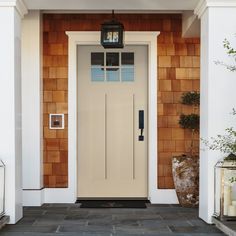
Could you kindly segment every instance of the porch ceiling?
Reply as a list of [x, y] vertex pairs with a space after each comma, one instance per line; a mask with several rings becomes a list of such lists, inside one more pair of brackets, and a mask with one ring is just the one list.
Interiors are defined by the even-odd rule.
[[125, 11], [174, 11], [193, 10], [197, 4], [198, 0], [24, 0], [29, 10], [34, 10], [38, 9], [45, 10], [72, 10], [97, 11], [112, 10], [110, 9]]

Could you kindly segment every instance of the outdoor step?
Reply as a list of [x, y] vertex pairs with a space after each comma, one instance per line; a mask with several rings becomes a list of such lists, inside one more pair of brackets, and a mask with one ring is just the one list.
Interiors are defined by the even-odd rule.
[[227, 235], [232, 236], [236, 236], [236, 221], [221, 221], [214, 217], [213, 216], [212, 221], [216, 226], [219, 229]]

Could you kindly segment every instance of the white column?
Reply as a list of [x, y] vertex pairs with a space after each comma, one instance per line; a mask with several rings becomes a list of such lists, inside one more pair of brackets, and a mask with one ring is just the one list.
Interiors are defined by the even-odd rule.
[[22, 144], [21, 131], [21, 17], [28, 11], [21, 1], [4, 1], [0, 3], [0, 27], [1, 31], [0, 44], [0, 70], [1, 74], [0, 79], [0, 107], [1, 111], [0, 122], [0, 157], [6, 165], [6, 214], [10, 216], [10, 223], [16, 223], [22, 216], [22, 173], [21, 148]]
[[[223, 41], [226, 37], [236, 48], [236, 39], [235, 35], [236, 31], [236, 5], [235, 1], [221, 1], [213, 0], [207, 1], [205, 0], [200, 2], [195, 11], [201, 20], [201, 102], [200, 115], [201, 119], [200, 130], [200, 137], [210, 140], [210, 137], [216, 137], [217, 134], [224, 134], [227, 127], [236, 127], [236, 118], [231, 115], [232, 109], [236, 107], [236, 72], [229, 72], [225, 67], [215, 64], [215, 61], [219, 60], [229, 64], [234, 62], [229, 59], [223, 46]], [[214, 211], [214, 166], [217, 161], [225, 155], [217, 151], [208, 150], [202, 143], [201, 145], [200, 158], [200, 204], [199, 217], [211, 224], [211, 218]]]
[[43, 187], [43, 156], [42, 149], [43, 145], [41, 145], [42, 140], [42, 126], [43, 128], [42, 119], [42, 115], [43, 115], [41, 103], [42, 82], [41, 77], [41, 16], [40, 11], [37, 10], [33, 11], [29, 11], [28, 15], [22, 20], [22, 148], [23, 170], [23, 206], [37, 206], [41, 205], [43, 201], [41, 188]]

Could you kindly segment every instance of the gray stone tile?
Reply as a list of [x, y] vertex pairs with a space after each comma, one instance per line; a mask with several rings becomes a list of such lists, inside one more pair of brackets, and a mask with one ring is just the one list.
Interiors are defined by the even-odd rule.
[[17, 225], [33, 225], [33, 224], [36, 220], [38, 218], [34, 217], [27, 217], [29, 216], [25, 217], [18, 222]]
[[47, 233], [51, 233], [56, 232], [56, 231], [58, 227], [59, 226], [31, 226], [19, 225], [9, 226], [11, 225], [4, 227], [3, 232], [30, 232]]
[[95, 233], [89, 232], [85, 232], [81, 235], [86, 236], [112, 236], [112, 234], [110, 233]]
[[8, 232], [0, 231], [0, 235], [3, 236], [25, 236], [24, 232], [18, 233], [20, 232], [10, 232], [6, 231]]
[[140, 221], [140, 223], [142, 226], [148, 227], [151, 226], [149, 227], [160, 226], [180, 226], [187, 227], [192, 226], [185, 220], [144, 220]]
[[121, 214], [119, 215], [113, 215], [113, 219], [122, 220], [128, 220], [126, 219], [133, 220], [160, 220], [163, 219], [159, 216], [161, 215], [153, 214], [142, 214], [130, 215], [126, 214], [126, 215]]
[[61, 225], [64, 221], [63, 219], [54, 219], [56, 220], [52, 219], [38, 219], [34, 222], [33, 226], [57, 226]]
[[207, 226], [194, 226], [182, 227], [174, 226], [170, 226], [170, 228], [172, 232], [183, 233], [200, 233], [198, 234], [203, 233], [220, 233], [220, 232], [216, 227], [212, 226], [211, 226], [205, 225]]
[[136, 226], [134, 227], [140, 226], [140, 223], [138, 219], [125, 219], [121, 220], [116, 220], [112, 223], [114, 227], [115, 225], [116, 227], [121, 226], [119, 227], [127, 226], [133, 226], [131, 227]]
[[203, 226], [207, 225], [203, 220], [199, 219], [190, 219], [186, 221], [192, 226]]
[[118, 231], [114, 234], [111, 235], [114, 236], [112, 235], [116, 236], [139, 236], [143, 235], [141, 236], [146, 235], [142, 232], [125, 232], [121, 230], [122, 231]]
[[23, 215], [26, 216], [39, 216], [45, 214], [46, 211], [43, 209], [40, 209], [36, 210], [24, 210]]
[[115, 227], [115, 235], [125, 235], [123, 234], [130, 235], [143, 235], [144, 233], [144, 228], [133, 227], [129, 227], [125, 226], [126, 227]]
[[88, 214], [83, 214], [79, 213], [77, 214], [70, 214], [65, 217], [65, 220], [74, 220], [72, 221], [79, 220], [85, 220], [86, 219], [87, 221], [88, 217]]
[[116, 220], [103, 220], [97, 219], [93, 219], [88, 221], [88, 226], [92, 225], [103, 226], [109, 225], [114, 226], [140, 226], [140, 225], [139, 221], [135, 219], [135, 220], [130, 219]]
[[173, 214], [174, 213], [161, 213], [160, 215], [161, 219], [166, 220], [174, 220], [178, 219], [181, 220], [185, 220], [190, 219], [185, 216], [181, 215], [177, 213]]
[[70, 232], [87, 233], [92, 233], [105, 234], [110, 233], [110, 235], [113, 231], [113, 227], [111, 225], [103, 226], [86, 226], [74, 225], [71, 225], [67, 226], [62, 226], [59, 228], [59, 232]]
[[88, 220], [84, 219], [80, 220], [63, 220], [61, 224], [62, 225], [66, 225], [64, 226], [69, 225], [79, 225], [84, 226], [88, 225]]
[[[226, 235], [221, 232], [218, 233], [201, 233], [197, 234], [197, 235], [201, 236], [221, 236]], [[196, 235], [196, 234], [191, 234], [193, 235], [197, 236]]]
[[119, 227], [115, 227], [115, 232], [119, 234], [123, 233], [130, 234], [143, 234], [148, 235], [146, 234], [161, 233], [168, 233], [172, 232], [168, 229], [168, 227], [159, 226], [153, 227], [145, 227], [127, 226], [117, 226]]
[[175, 214], [177, 213], [181, 215], [192, 215], [196, 217], [197, 215], [197, 214], [196, 210], [183, 209], [183, 208], [176, 207], [164, 208], [166, 207], [163, 207], [159, 208], [150, 208], [151, 213], [152, 212], [155, 212], [157, 214], [163, 214], [161, 213], [169, 214], [167, 213], [171, 214]]
[[198, 218], [198, 213], [196, 212], [178, 212], [178, 215], [187, 217], [188, 218], [196, 218], [194, 219]]
[[112, 220], [112, 215], [110, 214], [101, 214], [103, 213], [99, 214], [91, 214], [91, 213], [87, 215], [87, 219], [97, 219], [102, 220], [100, 219], [105, 220]]
[[72, 236], [83, 235], [87, 236], [92, 235], [112, 236], [123, 235], [121, 236], [130, 235], [167, 236], [217, 236], [224, 235], [213, 226], [208, 225], [198, 218], [198, 210], [191, 208], [183, 208], [178, 205], [165, 205], [155, 204], [157, 205], [147, 204], [147, 209], [81, 209], [78, 204], [45, 204], [41, 207], [24, 207], [24, 217], [18, 224], [6, 226], [0, 233], [0, 236]]

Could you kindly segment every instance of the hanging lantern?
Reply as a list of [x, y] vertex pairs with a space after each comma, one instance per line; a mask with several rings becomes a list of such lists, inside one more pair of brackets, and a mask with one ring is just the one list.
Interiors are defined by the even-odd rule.
[[124, 46], [123, 38], [124, 34], [124, 28], [123, 24], [116, 20], [114, 16], [114, 9], [112, 12], [112, 20], [107, 22], [104, 22], [101, 26], [101, 45], [105, 48], [123, 48]]

